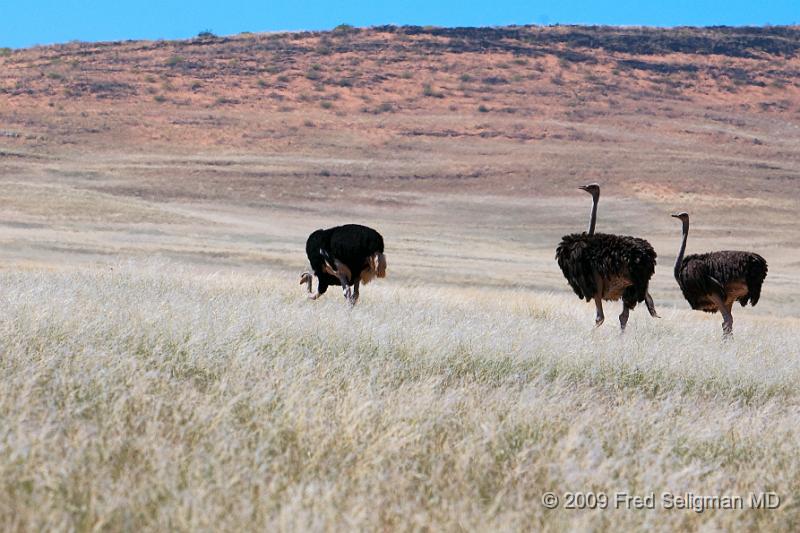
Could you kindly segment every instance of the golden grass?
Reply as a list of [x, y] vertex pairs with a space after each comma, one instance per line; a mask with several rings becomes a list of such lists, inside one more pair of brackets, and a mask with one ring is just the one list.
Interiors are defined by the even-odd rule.
[[[794, 496], [800, 488], [798, 321], [739, 316], [733, 341], [722, 342], [717, 318], [664, 308], [658, 321], [637, 310], [624, 337], [613, 322], [593, 331], [590, 310], [567, 295], [487, 289], [452, 289], [395, 283], [389, 278], [366, 288], [358, 305], [350, 311], [337, 290], [316, 302], [305, 301], [302, 290], [282, 275], [204, 274], [174, 263], [135, 263], [102, 270], [6, 272], [0, 276], [0, 522], [6, 530], [281, 530], [330, 529], [400, 530], [523, 529], [793, 529], [800, 518]], [[740, 494], [772, 489], [784, 498], [776, 511], [546, 510], [539, 501], [544, 491], [591, 491], [595, 492]]]

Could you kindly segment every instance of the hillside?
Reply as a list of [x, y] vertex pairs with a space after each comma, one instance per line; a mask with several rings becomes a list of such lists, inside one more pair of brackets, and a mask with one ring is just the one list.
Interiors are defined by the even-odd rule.
[[[619, 190], [624, 179], [628, 195], [694, 192], [740, 195], [781, 195], [793, 190], [800, 166], [798, 152], [800, 105], [800, 28], [749, 28], [659, 29], [557, 26], [553, 27], [464, 28], [381, 27], [361, 30], [347, 27], [324, 33], [246, 34], [229, 37], [205, 36], [186, 41], [76, 43], [4, 52], [0, 60], [0, 115], [6, 164], [28, 154], [160, 152], [314, 155], [319, 161], [286, 162], [289, 168], [271, 169], [260, 176], [258, 188], [279, 185], [299, 173], [340, 183], [407, 189], [411, 179], [414, 188], [437, 189], [457, 183], [459, 188], [517, 194], [519, 190], [551, 193], [567, 176], [592, 176]], [[415, 168], [384, 163], [404, 159], [410, 150], [418, 150], [425, 164]], [[369, 155], [382, 162], [377, 177], [355, 162]], [[196, 177], [216, 195], [225, 194], [212, 180], [213, 168]], [[576, 160], [560, 161], [553, 146], [584, 152]], [[697, 180], [722, 173], [724, 180]]]
[[212, 268], [274, 268], [292, 275], [303, 266], [302, 242], [311, 230], [338, 222], [359, 221], [378, 226], [388, 239], [394, 280], [562, 290], [566, 287], [551, 257], [560, 235], [585, 227], [589, 199], [574, 187], [593, 180], [603, 184], [600, 229], [640, 234], [652, 241], [660, 257], [654, 285], [662, 300], [682, 305], [668, 270], [680, 231], [668, 215], [676, 209], [692, 211], [694, 227], [689, 249], [756, 249], [770, 259], [771, 271], [762, 305], [754, 312], [799, 314], [800, 230], [795, 223], [800, 203], [800, 28], [658, 28], [554, 27], [458, 28], [387, 27], [279, 34], [204, 35], [185, 41], [78, 43], [0, 51], [0, 177], [5, 184], [0, 205], [0, 232], [6, 265], [57, 266], [74, 263], [104, 264], [117, 258], [162, 255]]

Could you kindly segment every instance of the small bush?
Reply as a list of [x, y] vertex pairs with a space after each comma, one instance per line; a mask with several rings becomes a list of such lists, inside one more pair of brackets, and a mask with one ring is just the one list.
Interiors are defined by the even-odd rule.
[[186, 59], [181, 56], [177, 55], [173, 55], [167, 60], [166, 65], [172, 67], [180, 65], [184, 63]]
[[490, 109], [484, 105], [482, 104], [478, 107], [478, 111], [482, 113], [486, 113], [490, 111]]
[[162, 103], [166, 101], [166, 97], [164, 95], [158, 94], [154, 96], [153, 99], [155, 102]]
[[326, 38], [322, 38], [319, 43], [315, 50], [317, 54], [322, 55], [329, 55], [333, 52], [332, 45], [331, 41]]
[[289, 82], [290, 79], [289, 76], [285, 75], [281, 75], [276, 78], [277, 81], [281, 83], [285, 83]]
[[466, 83], [472, 81], [473, 77], [468, 74], [465, 73], [460, 76], [459, 80]]
[[423, 95], [427, 97], [444, 98], [444, 93], [434, 90], [431, 84], [425, 84], [423, 87]]
[[213, 39], [217, 37], [211, 30], [206, 29], [198, 33], [197, 38], [204, 39]]
[[6, 47], [2, 47], [1, 49], [0, 47], [0, 57], [3, 57], [10, 56], [12, 51], [10, 48]]
[[48, 78], [54, 80], [58, 80], [63, 79], [63, 75], [59, 74], [61, 73], [53, 72], [49, 72], [47, 75]]
[[330, 109], [333, 107], [333, 103], [329, 101], [325, 100], [320, 103], [320, 104], [323, 109]]

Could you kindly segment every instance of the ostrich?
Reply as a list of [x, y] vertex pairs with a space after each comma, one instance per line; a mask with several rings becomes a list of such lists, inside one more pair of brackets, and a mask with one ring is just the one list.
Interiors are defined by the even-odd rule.
[[674, 269], [674, 276], [684, 296], [693, 309], [713, 313], [720, 312], [723, 317], [723, 335], [728, 336], [732, 333], [733, 319], [731, 311], [733, 303], [738, 300], [743, 307], [749, 302], [755, 307], [759, 299], [763, 282], [767, 274], [768, 268], [765, 259], [756, 253], [741, 251], [719, 251], [701, 254], [694, 254], [684, 257], [689, 229], [689, 215], [685, 212], [671, 215], [682, 220], [682, 240]]
[[[307, 238], [306, 251], [312, 270], [302, 273], [300, 277], [300, 285], [306, 284], [310, 299], [316, 299], [326, 292], [329, 285], [341, 285], [346, 299], [353, 306], [359, 298], [359, 287], [361, 283], [367, 284], [376, 277], [383, 278], [386, 274], [386, 262], [383, 237], [372, 228], [355, 224], [348, 224], [328, 229], [315, 231]], [[316, 292], [312, 294], [312, 277], [318, 278], [318, 287]]]
[[596, 307], [596, 327], [604, 323], [602, 300], [613, 301], [623, 299], [623, 307], [619, 319], [622, 332], [626, 328], [630, 310], [643, 300], [651, 316], [659, 318], [648, 290], [649, 281], [654, 273], [657, 254], [646, 240], [634, 237], [599, 233], [595, 234], [595, 229], [600, 187], [597, 183], [578, 187], [592, 195], [593, 201], [588, 232], [564, 236], [556, 251], [556, 259], [567, 281], [579, 298], [589, 301], [594, 299]]

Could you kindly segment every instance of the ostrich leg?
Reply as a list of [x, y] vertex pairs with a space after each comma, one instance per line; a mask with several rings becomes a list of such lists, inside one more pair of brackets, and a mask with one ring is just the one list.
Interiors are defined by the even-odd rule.
[[354, 283], [353, 288], [353, 293], [352, 298], [351, 305], [355, 305], [359, 298], [359, 294], [360, 278], [357, 278]]
[[596, 307], [596, 312], [595, 327], [599, 327], [604, 321], [604, 316], [602, 302], [602, 297], [605, 292], [605, 286], [604, 279], [595, 271], [594, 276], [596, 291], [594, 295], [594, 299]]
[[339, 278], [343, 291], [345, 299], [352, 305], [356, 302], [353, 300], [351, 287], [348, 285], [349, 281], [347, 274], [345, 274], [344, 269], [340, 269], [337, 277]]
[[596, 293], [594, 297], [596, 308], [596, 312], [595, 327], [599, 327], [604, 321], [604, 316], [602, 302], [602, 298], [600, 293]]
[[[732, 310], [733, 301], [724, 306], [725, 312], [722, 316], [726, 318], [723, 324], [724, 337], [732, 337], [733, 318], [731, 308]], [[726, 322], [727, 324], [727, 330], [726, 327]]]
[[350, 269], [343, 263], [337, 259], [333, 259], [333, 266], [326, 259], [325, 264], [325, 268], [326, 272], [338, 278], [342, 287], [345, 299], [352, 305], [355, 303], [352, 297], [352, 292], [349, 283], [352, 276]]
[[623, 309], [619, 317], [620, 324], [622, 332], [624, 332], [629, 318], [629, 314], [630, 310], [627, 306], [623, 300]]
[[723, 317], [722, 330], [723, 328], [723, 338], [727, 338], [732, 335], [733, 319], [731, 311], [732, 304], [728, 306], [718, 295], [712, 295], [711, 299], [719, 310]]
[[645, 296], [645, 301], [648, 311], [652, 317], [656, 318], [660, 318], [656, 311], [652, 297], [648, 291]]

